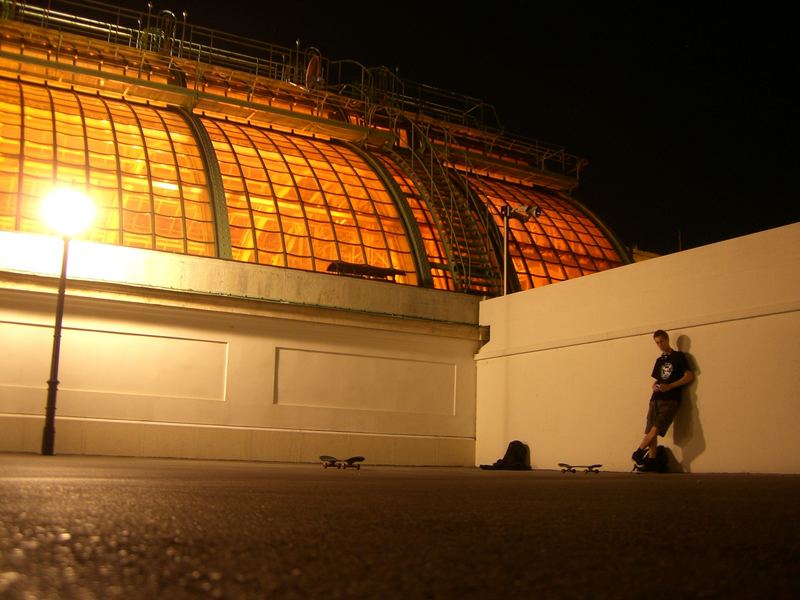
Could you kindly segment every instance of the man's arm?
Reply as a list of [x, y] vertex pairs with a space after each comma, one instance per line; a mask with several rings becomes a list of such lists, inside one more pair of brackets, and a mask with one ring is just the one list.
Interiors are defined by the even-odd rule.
[[694, 380], [694, 376], [692, 371], [686, 370], [681, 378], [680, 378], [674, 382], [660, 385], [660, 391], [667, 391], [690, 383]]

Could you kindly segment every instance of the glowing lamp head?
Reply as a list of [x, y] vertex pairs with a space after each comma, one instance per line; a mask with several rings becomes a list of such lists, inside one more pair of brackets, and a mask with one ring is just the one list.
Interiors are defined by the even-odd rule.
[[85, 231], [90, 225], [95, 215], [95, 208], [90, 198], [83, 193], [73, 189], [62, 188], [52, 191], [44, 200], [42, 206], [42, 216], [48, 225], [65, 237], [73, 237]]

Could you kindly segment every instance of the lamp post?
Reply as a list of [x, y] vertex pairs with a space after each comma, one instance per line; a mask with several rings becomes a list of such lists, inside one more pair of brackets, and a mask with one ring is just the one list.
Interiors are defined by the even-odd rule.
[[54, 455], [56, 401], [58, 388], [58, 375], [61, 337], [66, 285], [69, 243], [71, 238], [87, 228], [94, 216], [94, 207], [91, 201], [86, 195], [71, 189], [57, 189], [45, 198], [42, 207], [42, 216], [50, 226], [61, 234], [63, 241], [62, 259], [57, 302], [51, 363], [43, 432], [41, 455]]
[[508, 257], [508, 222], [510, 218], [516, 219], [523, 223], [528, 221], [531, 218], [538, 218], [542, 212], [541, 208], [535, 205], [520, 206], [512, 208], [509, 204], [501, 206], [501, 214], [503, 218], [503, 295], [507, 295]]

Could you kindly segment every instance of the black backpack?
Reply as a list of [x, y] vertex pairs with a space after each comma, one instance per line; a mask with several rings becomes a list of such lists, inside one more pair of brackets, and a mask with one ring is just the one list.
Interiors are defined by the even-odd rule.
[[515, 440], [510, 442], [503, 458], [499, 459], [493, 465], [480, 465], [480, 468], [486, 470], [531, 470], [530, 459], [530, 450], [528, 446], [519, 440]]
[[644, 459], [644, 465], [640, 467], [635, 467], [635, 470], [639, 471], [664, 473], [668, 472], [669, 466], [669, 458], [667, 450], [664, 446], [657, 446], [656, 456], [653, 460], [648, 457]]

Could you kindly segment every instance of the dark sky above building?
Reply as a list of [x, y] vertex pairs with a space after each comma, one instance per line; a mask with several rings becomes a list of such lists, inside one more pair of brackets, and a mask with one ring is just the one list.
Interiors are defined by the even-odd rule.
[[[402, 78], [482, 99], [493, 106], [505, 131], [561, 146], [589, 161], [574, 196], [598, 215], [625, 244], [660, 253], [673, 252], [800, 221], [800, 205], [795, 187], [798, 123], [797, 99], [791, 91], [797, 79], [796, 25], [787, 8], [777, 3], [608, 1], [604, 2], [501, 0], [479, 4], [409, 0], [401, 2], [222, 1], [154, 0], [154, 10], [189, 11], [188, 22], [280, 45], [318, 48], [327, 59], [354, 59], [367, 67], [396, 67]], [[146, 1], [123, 0], [115, 4], [146, 11]]]

